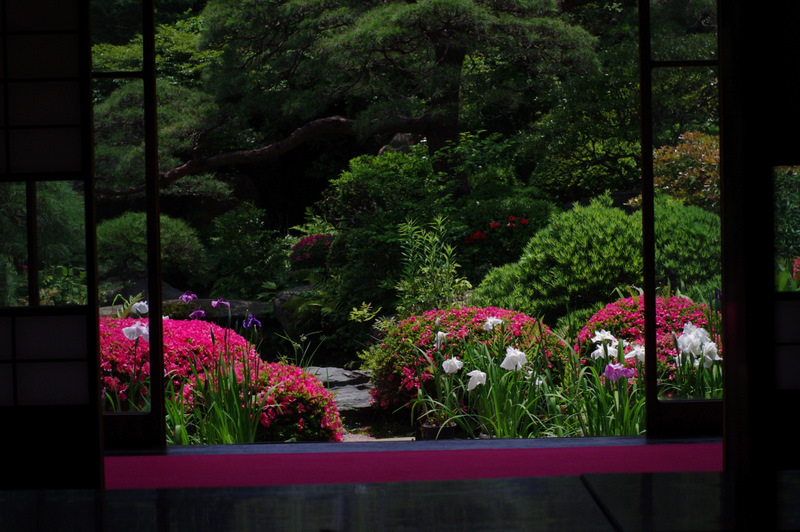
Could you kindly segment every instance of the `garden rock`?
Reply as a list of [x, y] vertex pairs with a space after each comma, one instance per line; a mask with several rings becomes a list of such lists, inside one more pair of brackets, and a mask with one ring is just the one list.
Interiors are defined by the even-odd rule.
[[372, 418], [375, 413], [375, 408], [372, 402], [370, 392], [373, 388], [368, 371], [354, 370], [332, 367], [309, 366], [306, 371], [314, 375], [333, 393], [335, 402], [342, 418], [348, 422], [357, 422]]

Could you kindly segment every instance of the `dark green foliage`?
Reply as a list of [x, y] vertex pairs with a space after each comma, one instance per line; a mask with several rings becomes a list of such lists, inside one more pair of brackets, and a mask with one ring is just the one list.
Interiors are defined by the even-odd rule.
[[[146, 213], [128, 212], [116, 218], [99, 223], [97, 229], [98, 264], [100, 278], [106, 280], [115, 279], [123, 286], [146, 277], [147, 268], [146, 231]], [[207, 259], [205, 249], [198, 236], [197, 232], [182, 220], [161, 215], [161, 268], [164, 281], [178, 287], [194, 286], [207, 272]]]
[[[71, 293], [82, 293], [85, 300], [85, 284], [82, 279], [85, 274], [85, 238], [84, 197], [71, 183], [62, 181], [41, 181], [36, 187], [39, 266], [41, 288], [50, 291], [44, 294], [43, 304], [77, 302], [75, 297], [56, 294], [56, 290], [65, 289]], [[26, 302], [28, 297], [26, 277], [30, 268], [27, 247], [27, 198], [25, 185], [20, 183], [0, 183], [0, 305], [14, 305]], [[59, 275], [62, 270], [68, 271], [63, 278]]]
[[[162, 171], [169, 170], [194, 156], [197, 149], [210, 146], [220, 151], [236, 146], [247, 145], [247, 132], [223, 119], [218, 106], [209, 95], [199, 90], [182, 87], [161, 81], [158, 85], [159, 97], [159, 164]], [[106, 100], [95, 106], [95, 160], [98, 185], [101, 189], [124, 189], [142, 186], [144, 179], [144, 120], [142, 86], [138, 83], [129, 82], [111, 94]], [[191, 177], [166, 189], [167, 193], [192, 195], [204, 192], [209, 195], [226, 196], [229, 192], [223, 182], [212, 187], [205, 175]]]
[[460, 199], [457, 204], [457, 211], [452, 218], [460, 223], [460, 230], [455, 232], [457, 248], [457, 259], [468, 279], [473, 285], [477, 285], [491, 268], [500, 266], [517, 260], [526, 244], [535, 233], [547, 225], [551, 217], [559, 210], [553, 202], [542, 198], [536, 189], [503, 186], [483, 187], [491, 189], [485, 192], [480, 187], [470, 195]]
[[[612, 206], [608, 195], [593, 200], [589, 206], [576, 205], [571, 210], [555, 216], [549, 225], [531, 238], [518, 262], [492, 270], [476, 290], [469, 304], [493, 305], [520, 310], [531, 315], [544, 316], [545, 321], [554, 322], [569, 312], [594, 307], [597, 303], [610, 301], [618, 287], [633, 285], [640, 286], [642, 277], [641, 230], [641, 213], [628, 214]], [[685, 286], [709, 283], [720, 271], [720, 246], [719, 217], [696, 207], [686, 207], [675, 201], [659, 199], [656, 206], [656, 280], [659, 285]]]
[[718, 277], [721, 271], [721, 233], [719, 216], [696, 206], [684, 206], [679, 201], [663, 199], [657, 202], [655, 214], [656, 280], [658, 284], [663, 286], [669, 284], [674, 287], [679, 287], [682, 283], [687, 286], [704, 285]]
[[607, 190], [622, 190], [636, 188], [639, 179], [638, 82], [637, 63], [631, 60], [637, 53], [636, 5], [630, 0], [619, 1], [602, 0], [588, 3], [569, 11], [568, 17], [572, 23], [580, 24], [598, 38], [596, 49], [600, 68], [577, 76], [569, 76], [548, 95], [555, 103], [525, 130], [518, 158], [527, 165], [531, 183], [561, 201], [573, 201], [598, 195]]
[[216, 297], [235, 299], [255, 299], [263, 290], [263, 284], [268, 281], [278, 286], [285, 286], [288, 266], [283, 247], [283, 241], [278, 232], [268, 229], [266, 221], [266, 212], [249, 204], [243, 204], [216, 218], [211, 223], [208, 248], [214, 279], [210, 292]]
[[[637, 190], [639, 178], [639, 107], [636, 2], [631, 0], [600, 0], [587, 3], [571, 10], [568, 15], [570, 22], [581, 25], [598, 38], [597, 54], [601, 69], [569, 77], [547, 94], [556, 104], [546, 110], [525, 132], [519, 155], [520, 162], [528, 165], [531, 183], [563, 201], [573, 201], [595, 196], [607, 190]], [[656, 147], [677, 142], [680, 134], [689, 131], [715, 132], [717, 127], [718, 101], [716, 73], [713, 68], [658, 69], [654, 74], [654, 134]], [[715, 57], [716, 37], [709, 15], [717, 12], [710, 0], [653, 3], [654, 52], [661, 59], [711, 59]]]
[[412, 148], [411, 153], [388, 152], [378, 156], [363, 155], [350, 161], [349, 169], [332, 181], [321, 202], [321, 206], [328, 218], [338, 226], [363, 227], [372, 224], [376, 216], [382, 217], [384, 224], [397, 225], [416, 212], [430, 212], [428, 208], [445, 204], [449, 198], [447, 178], [435, 173], [424, 146], [418, 145]]
[[508, 126], [514, 132], [543, 106], [530, 93], [551, 88], [569, 73], [585, 73], [595, 68], [592, 37], [580, 27], [567, 24], [549, 2], [477, 2], [461, 0], [427, 0], [416, 2], [380, 2], [376, 1], [314, 2], [291, 0], [272, 2], [211, 0], [203, 13], [208, 23], [206, 46], [222, 48], [221, 60], [210, 70], [209, 85], [233, 112], [248, 116], [250, 125], [269, 138], [285, 134], [312, 118], [336, 114], [357, 120], [359, 132], [366, 134], [384, 130], [425, 134], [434, 152], [458, 140], [460, 111], [469, 111], [471, 128], [478, 117]]
[[774, 194], [775, 200], [775, 253], [776, 257], [789, 260], [790, 267], [793, 259], [800, 256], [800, 167], [780, 167], [775, 170]]
[[[126, 43], [136, 36], [142, 33], [142, 0], [91, 0], [92, 34], [93, 42], [120, 44]], [[205, 0], [158, 0], [155, 15], [156, 24], [163, 24], [172, 23], [199, 11], [205, 3]]]
[[398, 226], [408, 218], [427, 224], [436, 214], [447, 214], [450, 199], [448, 181], [434, 171], [422, 147], [409, 154], [391, 152], [378, 156], [362, 156], [351, 161], [349, 170], [332, 182], [321, 203], [327, 219], [333, 223], [339, 231], [331, 245], [328, 266], [336, 292], [335, 298], [347, 312], [365, 302], [391, 310], [395, 303], [394, 289], [401, 269], [401, 250]]

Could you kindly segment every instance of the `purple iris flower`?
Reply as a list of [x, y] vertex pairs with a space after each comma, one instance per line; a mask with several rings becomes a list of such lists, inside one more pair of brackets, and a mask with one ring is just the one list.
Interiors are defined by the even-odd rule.
[[244, 328], [249, 328], [254, 325], [259, 326], [257, 327], [262, 327], [262, 326], [261, 322], [254, 316], [255, 315], [249, 314], [246, 319], [244, 324]]
[[230, 308], [230, 303], [225, 301], [221, 298], [217, 298], [217, 299], [211, 302], [211, 305], [216, 308], [219, 304], [224, 305]]
[[635, 370], [632, 368], [628, 368], [619, 363], [611, 363], [606, 366], [603, 376], [613, 382], [616, 382], [624, 377], [626, 379], [631, 378], [635, 375]]
[[192, 300], [197, 299], [197, 295], [190, 291], [188, 291], [177, 298], [180, 300], [184, 302], [185, 303], [190, 303]]
[[201, 308], [197, 308], [188, 316], [192, 319], [197, 319], [205, 317], [206, 315], [205, 311]]

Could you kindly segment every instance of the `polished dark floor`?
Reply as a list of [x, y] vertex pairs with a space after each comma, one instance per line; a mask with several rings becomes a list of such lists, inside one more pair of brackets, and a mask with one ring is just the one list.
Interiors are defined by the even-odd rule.
[[[728, 530], [733, 526], [726, 516], [725, 475], [721, 473], [659, 473], [651, 474], [608, 474], [562, 477], [548, 477], [435, 482], [342, 484], [263, 487], [150, 490], [37, 490], [0, 492], [0, 530], [6, 532], [39, 531], [215, 531], [445, 531], [540, 530], [549, 531]], [[778, 530], [800, 530], [800, 475], [784, 474], [778, 508]]]
[[[139, 532], [338, 531], [613, 531], [704, 531], [742, 529], [731, 516], [746, 510], [745, 515], [758, 517], [769, 507], [774, 514], [773, 525], [752, 530], [800, 530], [800, 471], [781, 472], [772, 506], [755, 499], [751, 508], [734, 508], [731, 493], [731, 477], [722, 472], [595, 474], [414, 482], [382, 482], [217, 488], [73, 490], [0, 490], [0, 532], [123, 531]], [[588, 439], [416, 442], [418, 449], [496, 448], [585, 446], [658, 445], [666, 442], [632, 437]], [[391, 443], [347, 444], [224, 446], [199, 449], [175, 447], [151, 451], [158, 454], [226, 454], [327, 452], [331, 453], [398, 449]], [[697, 443], [720, 441], [714, 438], [691, 441]]]

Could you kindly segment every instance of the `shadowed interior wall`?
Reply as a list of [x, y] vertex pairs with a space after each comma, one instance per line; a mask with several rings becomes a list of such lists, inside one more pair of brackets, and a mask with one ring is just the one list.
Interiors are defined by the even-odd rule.
[[0, 478], [0, 488], [87, 488], [103, 486], [102, 443], [99, 389], [93, 194], [84, 194], [87, 298], [85, 305], [53, 306], [39, 304], [37, 189], [52, 181], [66, 181], [86, 191], [93, 191], [90, 94], [90, 53], [88, 23], [88, 2], [77, 0], [0, 0], [0, 184], [13, 184], [25, 188], [25, 230], [27, 234], [27, 293], [20, 306], [0, 307], [0, 419], [6, 462], [17, 467], [6, 467]]

